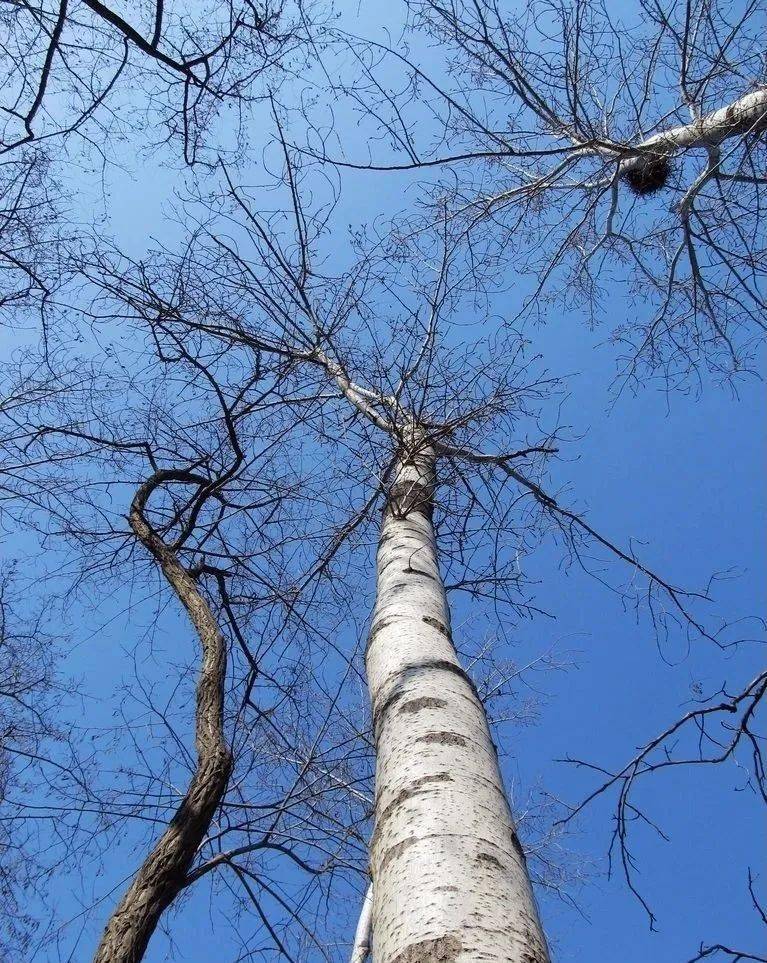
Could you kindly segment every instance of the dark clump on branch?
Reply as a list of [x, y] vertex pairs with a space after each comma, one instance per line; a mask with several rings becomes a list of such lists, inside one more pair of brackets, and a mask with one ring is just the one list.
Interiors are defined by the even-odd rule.
[[633, 193], [638, 196], [645, 196], [650, 195], [664, 188], [668, 182], [671, 166], [667, 157], [659, 154], [648, 154], [634, 159], [621, 175]]

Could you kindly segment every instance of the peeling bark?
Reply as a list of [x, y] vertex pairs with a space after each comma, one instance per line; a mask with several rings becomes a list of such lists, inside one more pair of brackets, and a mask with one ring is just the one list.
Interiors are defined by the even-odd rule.
[[165, 471], [157, 473], [138, 490], [133, 502], [129, 518], [133, 531], [157, 562], [175, 594], [186, 610], [198, 635], [202, 651], [202, 658], [196, 691], [196, 736], [197, 766], [184, 798], [167, 828], [141, 866], [108, 923], [94, 958], [94, 963], [139, 963], [162, 914], [184, 887], [188, 871], [224, 794], [232, 767], [232, 758], [225, 739], [223, 721], [226, 644], [213, 613], [199, 591], [193, 578], [144, 518], [144, 507], [153, 490], [165, 482], [199, 483], [199, 479], [189, 473]]
[[366, 660], [377, 750], [375, 820], [370, 857], [373, 882], [372, 959], [377, 963], [427, 963], [478, 960], [512, 963], [549, 963], [524, 857], [514, 827], [484, 709], [472, 683], [460, 665], [452, 642], [449, 611], [439, 567], [432, 515], [435, 480], [435, 452], [425, 447], [399, 463], [384, 515], [377, 559], [378, 590]]

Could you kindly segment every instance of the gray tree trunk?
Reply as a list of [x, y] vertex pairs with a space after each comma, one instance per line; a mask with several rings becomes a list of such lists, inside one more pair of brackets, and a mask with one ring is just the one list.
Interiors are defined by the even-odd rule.
[[185, 608], [197, 632], [202, 650], [202, 662], [196, 690], [196, 731], [197, 767], [184, 798], [170, 823], [138, 871], [108, 923], [94, 958], [94, 963], [139, 963], [162, 914], [185, 886], [188, 871], [224, 794], [232, 767], [231, 755], [225, 740], [223, 725], [224, 687], [226, 668], [226, 645], [215, 618], [192, 577], [145, 520], [143, 510], [149, 493], [163, 481], [187, 481], [195, 478], [182, 472], [159, 472], [137, 492], [129, 520], [135, 533], [157, 561], [166, 579]]
[[377, 596], [366, 659], [376, 745], [375, 825], [370, 854], [373, 895], [371, 956], [374, 963], [423, 963], [459, 961], [503, 961], [507, 963], [547, 963], [549, 959], [523, 853], [515, 831], [484, 709], [466, 672], [461, 668], [452, 642], [448, 604], [440, 573], [432, 515], [435, 475], [433, 450], [426, 448], [399, 464], [385, 511], [377, 557]]

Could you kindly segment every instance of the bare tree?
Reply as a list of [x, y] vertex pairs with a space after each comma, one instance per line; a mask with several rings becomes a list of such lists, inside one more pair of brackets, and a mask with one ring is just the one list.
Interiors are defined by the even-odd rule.
[[[763, 180], [764, 86], [756, 55], [757, 8], [750, 3], [728, 20], [714, 4], [645, 8], [648, 23], [618, 22], [597, 3], [535, 5], [519, 23], [483, 0], [474, 4], [412, 3], [413, 28], [453, 53], [444, 78], [420, 68], [414, 55], [342, 37], [358, 72], [343, 89], [405, 155], [334, 161], [340, 165], [449, 170], [431, 192], [426, 217], [352, 238], [342, 270], [325, 269], [325, 238], [336, 228], [324, 185], [306, 210], [302, 174], [277, 123], [288, 212], [236, 186], [232, 168], [216, 161], [225, 194], [184, 212], [197, 226], [183, 247], [132, 262], [101, 240], [79, 259], [85, 281], [66, 322], [95, 324], [99, 342], [119, 329], [146, 339], [160, 380], [131, 382], [136, 405], [125, 407], [87, 375], [74, 407], [6, 413], [12, 426], [7, 504], [47, 542], [61, 535], [80, 548], [88, 578], [112, 579], [122, 564], [145, 565], [189, 614], [200, 650], [173, 673], [186, 692], [186, 717], [176, 729], [152, 688], [141, 696], [161, 735], [154, 756], [107, 791], [71, 780], [56, 815], [111, 814], [110, 830], [144, 818], [152, 835], [150, 850], [108, 924], [97, 959], [139, 959], [164, 911], [198, 879], [224, 879], [281, 955], [334, 954], [308, 917], [338, 876], [364, 890], [364, 825], [372, 810], [368, 887], [352, 953], [389, 963], [480, 954], [490, 959], [548, 960], [528, 863], [502, 780], [483, 693], [465, 664], [451, 623], [448, 592], [519, 618], [539, 611], [522, 564], [546, 536], [558, 539], [568, 559], [588, 568], [593, 549], [630, 574], [621, 597], [648, 612], [655, 630], [721, 643], [701, 612], [709, 593], [685, 591], [600, 530], [553, 485], [548, 472], [562, 442], [546, 406], [559, 384], [530, 353], [512, 320], [491, 326], [485, 294], [512, 256], [534, 279], [525, 287], [529, 310], [543, 316], [548, 296], [575, 285], [594, 318], [601, 287], [617, 267], [649, 314], [614, 335], [628, 345], [627, 374], [660, 368], [672, 382], [705, 364], [728, 376], [746, 364], [763, 303], [759, 194]], [[107, 79], [85, 107], [50, 133], [79, 137], [136, 64], [150, 117], [161, 115], [161, 139], [181, 136], [188, 164], [214, 160], [202, 139], [220, 103], [244, 104], [255, 73], [232, 79], [240, 47], [209, 38], [207, 21], [189, 53], [185, 19], [168, 17], [160, 5], [146, 35], [112, 10], [83, 0], [89, 76]], [[48, 136], [40, 122], [65, 30], [83, 27], [62, 7], [36, 55], [43, 82], [22, 86], [28, 103], [9, 117], [24, 128], [9, 152], [14, 188], [7, 218], [11, 306], [55, 287], [57, 264], [38, 244], [56, 213], [44, 157], [24, 153]], [[624, 768], [602, 774], [620, 794], [617, 843], [632, 885], [628, 820], [637, 815], [631, 787], [670, 761], [670, 740], [687, 727], [700, 733], [699, 754], [676, 762], [721, 761], [760, 739], [753, 720], [766, 692], [762, 679], [675, 722]], [[374, 593], [364, 658], [371, 718], [347, 697], [358, 663], [338, 636]], [[297, 866], [311, 898], [288, 898], [270, 876], [266, 856]], [[261, 17], [249, 6], [228, 25], [264, 43]], [[397, 92], [380, 81], [381, 55], [408, 78]], [[715, 718], [742, 720], [718, 756]], [[330, 689], [316, 666], [330, 657], [338, 671]], [[672, 72], [679, 79], [679, 98], [660, 89]], [[366, 787], [374, 750], [377, 770], [374, 801]], [[309, 152], [326, 160], [332, 153], [325, 139]], [[363, 561], [371, 543], [377, 547], [374, 574]], [[184, 739], [196, 718], [196, 756]], [[417, 143], [422, 128], [437, 132], [435, 142]], [[45, 193], [29, 206], [28, 184]], [[126, 57], [110, 64], [112, 42]], [[106, 119], [94, 139], [106, 147]], [[757, 752], [754, 785], [764, 785]]]
[[727, 379], [749, 365], [764, 328], [764, 227], [762, 223], [767, 105], [762, 41], [763, 8], [751, 0], [696, 0], [687, 4], [642, 0], [631, 10], [616, 12], [600, 0], [542, 0], [519, 9], [501, 0], [410, 0], [412, 35], [400, 46], [340, 36], [342, 48], [353, 53], [354, 70], [336, 87], [370, 123], [366, 157], [318, 124], [310, 153], [343, 166], [380, 170], [423, 170], [439, 176], [429, 189], [480, 237], [493, 233], [496, 249], [512, 255], [515, 268], [531, 277], [524, 287], [528, 313], [544, 320], [565, 291], [578, 293], [589, 321], [601, 320], [607, 293], [619, 282], [630, 298], [636, 316], [614, 322], [610, 336], [622, 349], [622, 377], [639, 380], [643, 371], [660, 372], [673, 384], [706, 367]]
[[121, 90], [127, 83], [133, 88], [132, 110], [143, 108], [134, 93], [141, 90], [154, 125], [161, 127], [160, 139], [180, 137], [186, 163], [194, 163], [200, 153], [202, 136], [209, 128], [223, 104], [243, 105], [264, 95], [254, 84], [273, 66], [290, 69], [290, 56], [306, 39], [306, 13], [283, 6], [224, 0], [188, 10], [162, 0], [134, 12], [135, 19], [98, 0], [66, 1], [40, 5], [23, 2], [3, 2], [4, 51], [2, 153], [8, 154], [31, 144], [75, 134], [87, 140], [119, 120], [114, 111], [125, 101]]
[[[134, 541], [145, 550], [196, 630], [198, 653], [191, 664], [172, 665], [169, 684], [136, 681], [136, 697], [158, 730], [158, 749], [148, 741], [146, 720], [122, 719], [144, 768], [83, 779], [55, 778], [63, 760], [41, 760], [51, 790], [46, 799], [15, 797], [4, 801], [9, 820], [49, 819], [65, 850], [52, 860], [58, 864], [94, 847], [92, 836], [111, 838], [132, 823], [160, 832], [108, 922], [95, 959], [139, 961], [165, 910], [194, 883], [219, 876], [224, 894], [230, 886], [238, 913], [244, 898], [255, 914], [255, 932], [265, 931], [278, 951], [292, 959], [292, 945], [308, 939], [324, 959], [329, 951], [314, 934], [311, 917], [338, 870], [353, 880], [364, 875], [364, 839], [355, 825], [366, 819], [369, 750], [358, 724], [335, 708], [339, 695], [313, 682], [314, 647], [323, 644], [321, 624], [311, 621], [292, 584], [307, 560], [300, 546], [302, 490], [298, 473], [277, 460], [296, 423], [289, 404], [282, 405], [280, 373], [262, 364], [244, 374], [196, 351], [189, 339], [154, 346], [155, 366], [142, 375], [125, 351], [109, 371], [75, 365], [80, 377], [68, 395], [51, 400], [44, 391], [10, 392], [4, 420], [5, 519], [22, 519], [49, 543], [64, 536], [84, 554], [81, 579], [114, 582], [116, 569], [137, 563]], [[291, 894], [281, 886], [279, 867], [289, 865], [306, 881]], [[185, 710], [194, 716], [196, 758], [186, 747]], [[173, 697], [196, 677], [194, 691], [171, 713]], [[129, 506], [128, 519], [112, 508], [115, 503]], [[315, 601], [323, 590], [309, 573]], [[21, 372], [29, 384], [29, 361]]]
[[[310, 423], [345, 482], [331, 487], [350, 514], [344, 524], [315, 522], [318, 531], [331, 527], [323, 557], [337, 553], [338, 535], [373, 524], [370, 511], [381, 503], [384, 515], [377, 536], [376, 591], [365, 657], [376, 757], [375, 817], [370, 847], [372, 901], [370, 949], [376, 961], [450, 959], [473, 953], [491, 959], [548, 960], [524, 854], [512, 818], [483, 704], [457, 653], [450, 622], [446, 586], [523, 614], [534, 610], [519, 563], [544, 530], [554, 531], [581, 562], [584, 544], [597, 545], [638, 577], [650, 606], [659, 632], [676, 622], [698, 637], [714, 638], [694, 610], [705, 597], [674, 586], [602, 534], [543, 487], [544, 467], [558, 449], [556, 432], [539, 425], [539, 406], [555, 387], [555, 379], [536, 371], [518, 338], [484, 340], [479, 324], [470, 345], [450, 334], [462, 311], [481, 312], [480, 271], [447, 212], [431, 235], [403, 230], [360, 243], [359, 258], [341, 277], [323, 274], [317, 267], [332, 211], [307, 212], [302, 203], [301, 173], [286, 151], [285, 186], [293, 208], [265, 218], [224, 169], [227, 189], [218, 209], [208, 215], [180, 254], [164, 252], [140, 264], [106, 253], [83, 269], [104, 294], [93, 310], [95, 318], [140, 321], [164, 341], [201, 337], [245, 366], [248, 358], [283, 358], [300, 385], [310, 385], [316, 408]], [[365, 953], [365, 908], [354, 952]]]
[[226, 643], [213, 612], [199, 591], [190, 572], [180, 564], [175, 553], [146, 521], [145, 510], [148, 499], [161, 485], [173, 483], [190, 485], [203, 489], [211, 487], [211, 482], [190, 472], [166, 470], [157, 472], [139, 488], [131, 504], [130, 523], [135, 535], [157, 562], [169, 584], [188, 614], [199, 640], [201, 655], [196, 695], [195, 726], [197, 765], [183, 800], [170, 824], [142, 865], [109, 922], [94, 959], [98, 961], [137, 961], [141, 959], [160, 917], [185, 885], [187, 875], [200, 845], [208, 832], [215, 812], [222, 800], [232, 769], [232, 757], [224, 734], [224, 702], [226, 675]]
[[[76, 232], [70, 198], [71, 167], [99, 167], [119, 160], [120, 143], [128, 139], [135, 155], [167, 145], [188, 164], [205, 166], [222, 151], [232, 158], [241, 154], [246, 145], [252, 108], [296, 69], [310, 42], [309, 24], [318, 23], [322, 12], [298, 5], [213, 0], [191, 6], [161, 1], [127, 10], [95, 0], [55, 0], [41, 4], [6, 0], [0, 6], [0, 185], [4, 199], [0, 213], [0, 306], [15, 313], [30, 301], [43, 306], [61, 283], [67, 251]], [[219, 121], [223, 111], [226, 122], [222, 131]]]
[[[761, 672], [737, 692], [728, 692], [726, 687], [708, 697], [699, 698], [696, 705], [651, 740], [618, 772], [609, 772], [589, 761], [567, 758], [568, 763], [597, 772], [606, 778], [581, 802], [572, 808], [565, 820], [570, 821], [604, 793], [616, 792], [616, 812], [609, 851], [610, 859], [617, 858], [629, 887], [647, 912], [652, 928], [655, 923], [655, 916], [646, 897], [638, 889], [637, 864], [630, 838], [631, 828], [648, 827], [666, 839], [664, 832], [635, 799], [640, 785], [649, 777], [675, 767], [712, 766], [738, 762], [739, 754], [745, 754], [751, 764], [741, 767], [746, 779], [742, 789], [754, 792], [767, 804], [763, 736], [759, 729], [759, 716], [767, 688], [767, 672]], [[750, 895], [758, 907], [752, 886]]]

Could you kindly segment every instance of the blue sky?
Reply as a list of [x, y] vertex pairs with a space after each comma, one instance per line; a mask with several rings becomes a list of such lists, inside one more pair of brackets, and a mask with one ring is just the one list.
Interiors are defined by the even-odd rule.
[[[668, 397], [655, 386], [613, 400], [614, 355], [601, 343], [608, 329], [591, 331], [558, 307], [546, 326], [527, 333], [552, 372], [570, 374], [562, 418], [576, 437], [553, 476], [598, 529], [624, 544], [631, 537], [645, 543], [644, 557], [673, 582], [698, 589], [714, 571], [733, 570], [733, 576], [718, 585], [711, 617], [731, 619], [764, 614], [765, 528], [763, 386], [754, 377], [742, 380], [738, 396], [708, 383], [701, 393]], [[728, 653], [702, 641], [687, 650], [677, 642], [660, 652], [646, 621], [623, 611], [618, 598], [576, 568], [563, 568], [556, 546], [547, 546], [531, 561], [541, 603], [557, 618], [520, 625], [513, 657], [521, 662], [554, 646], [574, 664], [568, 671], [535, 676], [540, 717], [533, 726], [504, 725], [499, 732], [506, 782], [518, 807], [524, 809], [529, 791], [542, 787], [564, 801], [575, 802], [594, 785], [591, 777], [555, 760], [571, 754], [609, 767], [628, 761], [633, 751], [685, 711], [697, 685], [707, 691], [746, 681], [761, 663], [760, 649], [750, 644]], [[645, 914], [619, 877], [607, 880], [605, 858], [611, 827], [609, 805], [588, 809], [562, 843], [564, 864], [586, 878], [570, 890], [578, 911], [541, 892], [544, 923], [558, 963], [597, 959], [613, 963], [679, 963], [693, 956], [701, 940], [757, 947], [764, 944], [746, 890], [746, 867], [754, 864], [761, 809], [735, 765], [708, 771], [675, 770], [649, 781], [641, 800], [672, 839], [662, 845], [643, 835], [637, 847], [643, 887], [657, 915], [658, 933], [650, 933]], [[89, 725], [110, 718], [115, 703], [111, 694], [133, 671], [130, 653], [151, 617], [152, 603], [122, 615], [134, 598], [122, 587], [108, 601], [91, 599], [98, 612], [70, 611], [74, 634], [70, 668], [101, 693], [99, 702], [88, 702]], [[107, 171], [110, 227], [124, 245], [139, 252], [152, 234], [172, 244], [180, 235], [179, 227], [164, 221], [162, 212], [183, 177], [157, 156], [125, 158], [127, 172]], [[236, 943], [202, 885], [169, 917], [174, 945], [186, 963], [237, 958]], [[345, 175], [339, 221], [359, 222], [402, 207], [415, 192], [414, 177], [352, 173]], [[107, 855], [104, 876], [85, 890], [102, 896], [109, 880], [128, 874], [142, 856], [127, 843]], [[108, 898], [84, 932], [72, 960], [88, 960], [110, 902]], [[99, 184], [84, 179], [78, 186], [84, 219], [98, 203]], [[159, 636], [176, 639], [186, 628], [175, 612], [165, 612], [159, 624]], [[145, 959], [150, 963], [164, 961], [171, 943], [158, 932]], [[633, 309], [616, 294], [603, 304], [606, 317], [622, 316]], [[52, 895], [65, 915], [75, 906], [66, 880]], [[371, 33], [381, 27], [376, 15], [360, 14], [357, 30]], [[343, 235], [329, 255], [344, 261]], [[48, 946], [40, 945], [36, 959], [55, 958]], [[94, 639], [92, 629], [115, 617]], [[162, 667], [162, 645], [151, 657]]]

